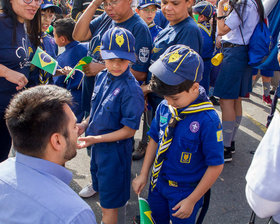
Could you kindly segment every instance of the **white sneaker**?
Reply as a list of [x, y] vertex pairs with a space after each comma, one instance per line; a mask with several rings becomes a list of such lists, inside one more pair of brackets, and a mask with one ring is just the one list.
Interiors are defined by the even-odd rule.
[[79, 197], [80, 196], [84, 198], [87, 198], [92, 196], [96, 194], [96, 191], [93, 189], [91, 184], [89, 185], [88, 185], [82, 189], [79, 193]]

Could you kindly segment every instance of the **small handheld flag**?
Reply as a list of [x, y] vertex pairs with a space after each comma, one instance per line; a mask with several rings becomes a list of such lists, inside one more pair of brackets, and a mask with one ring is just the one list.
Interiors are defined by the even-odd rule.
[[43, 70], [53, 75], [55, 74], [58, 64], [59, 63], [48, 54], [40, 48], [38, 46], [37, 49], [35, 53], [31, 62], [31, 64], [36, 65], [34, 66], [38, 67]]
[[150, 207], [148, 203], [144, 198], [138, 197], [139, 204], [140, 216], [140, 224], [156, 224], [152, 217], [151, 212], [152, 214]]
[[82, 69], [83, 69], [82, 67], [87, 64], [91, 63], [92, 59], [92, 58], [88, 56], [83, 58], [82, 58], [71, 71], [67, 76], [64, 81], [65, 82], [72, 76], [75, 70], [78, 70], [82, 72], [83, 73], [84, 73]]

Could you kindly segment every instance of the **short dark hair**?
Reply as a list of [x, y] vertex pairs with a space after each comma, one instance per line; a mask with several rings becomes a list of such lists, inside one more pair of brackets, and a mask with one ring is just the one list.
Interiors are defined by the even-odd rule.
[[39, 157], [43, 155], [48, 142], [53, 133], [62, 133], [67, 139], [68, 135], [67, 126], [68, 122], [68, 118], [65, 113], [64, 109], [64, 105], [71, 104], [72, 98], [71, 93], [65, 89], [54, 85], [47, 85], [43, 86], [36, 86], [23, 91], [14, 96], [5, 112], [6, 123], [13, 141], [14, 148], [21, 153], [32, 156]]
[[186, 80], [183, 82], [177, 85], [170, 85], [166, 84], [154, 75], [152, 75], [152, 78], [149, 85], [150, 85], [152, 91], [161, 96], [169, 96], [178, 94], [184, 91], [188, 92], [195, 82], [194, 82], [190, 80]]
[[62, 18], [64, 19], [59, 19], [54, 22], [53, 26], [56, 30], [55, 31], [58, 37], [63, 36], [65, 36], [70, 42], [74, 41], [73, 37], [72, 36], [73, 31], [75, 26], [75, 21], [71, 18]]

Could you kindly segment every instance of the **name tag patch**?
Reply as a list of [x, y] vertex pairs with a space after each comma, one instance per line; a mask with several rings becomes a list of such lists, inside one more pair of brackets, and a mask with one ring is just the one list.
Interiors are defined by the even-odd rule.
[[217, 138], [217, 142], [219, 142], [223, 141], [223, 137], [222, 130], [216, 132]]
[[183, 163], [190, 163], [192, 154], [193, 153], [183, 152], [182, 151], [181, 158], [180, 162]]

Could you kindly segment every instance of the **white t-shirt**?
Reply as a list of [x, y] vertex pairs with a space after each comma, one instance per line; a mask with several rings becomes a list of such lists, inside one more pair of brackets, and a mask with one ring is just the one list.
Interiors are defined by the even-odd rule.
[[[251, 36], [256, 26], [259, 21], [259, 16], [257, 10], [257, 3], [253, 0], [247, 0], [247, 4], [245, 7], [243, 15], [242, 12], [243, 10], [241, 6], [241, 10], [240, 15], [242, 16], [243, 20], [243, 24], [236, 11], [234, 10], [230, 13], [228, 17], [226, 17], [225, 23], [231, 30], [226, 35], [222, 36], [222, 41], [230, 42], [230, 43], [242, 45], [248, 45]], [[241, 28], [242, 34], [241, 36], [240, 28]], [[243, 43], [242, 35], [243, 35], [244, 41]]]
[[[257, 215], [261, 217], [266, 217], [273, 216], [275, 221], [280, 222], [280, 101], [279, 101], [271, 123], [265, 135], [259, 145], [256, 151], [253, 159], [246, 176], [247, 185], [246, 188], [246, 195], [248, 202]], [[263, 205], [265, 203], [267, 207]]]

